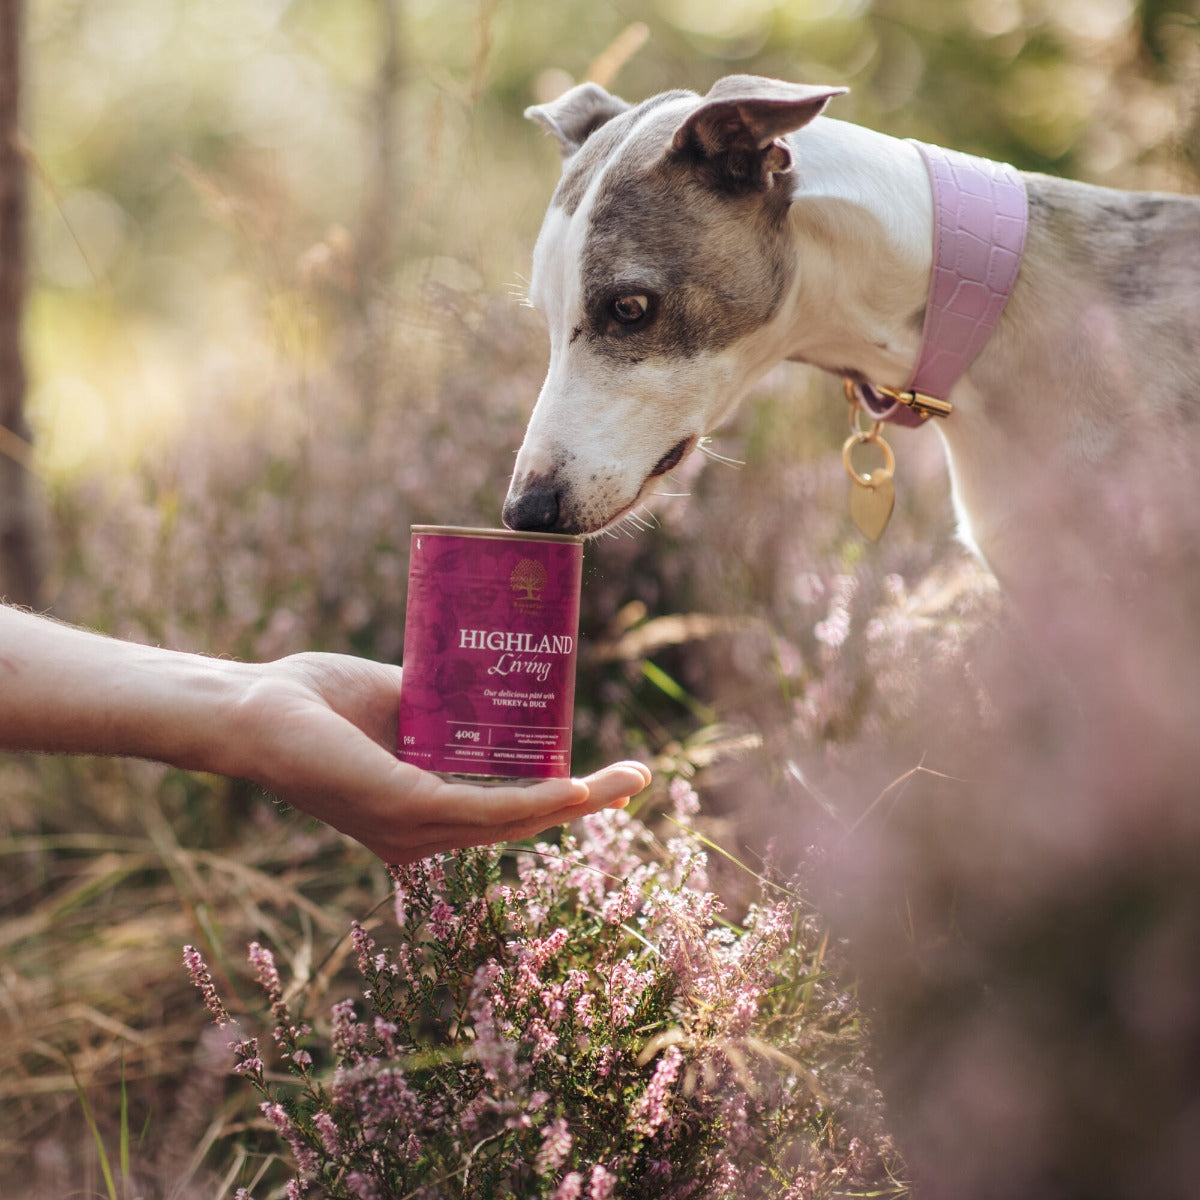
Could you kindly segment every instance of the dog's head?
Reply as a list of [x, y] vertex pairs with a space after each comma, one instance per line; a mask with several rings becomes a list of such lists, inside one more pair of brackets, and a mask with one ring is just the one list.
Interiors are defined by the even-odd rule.
[[504, 511], [505, 524], [521, 530], [597, 533], [634, 508], [655, 478], [674, 468], [723, 417], [772, 360], [763, 333], [781, 310], [795, 267], [788, 215], [792, 154], [782, 137], [812, 121], [842, 88], [805, 86], [748, 76], [721, 79], [704, 98], [689, 92], [669, 92], [633, 107], [594, 84], [579, 85], [549, 105], [532, 108], [525, 114], [548, 128], [561, 143], [565, 167], [536, 244], [530, 298], [547, 319], [552, 347], [548, 372], [520, 450]]

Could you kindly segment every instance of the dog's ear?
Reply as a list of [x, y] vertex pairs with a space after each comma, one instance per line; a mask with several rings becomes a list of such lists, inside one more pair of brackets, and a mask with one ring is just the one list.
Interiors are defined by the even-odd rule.
[[527, 107], [524, 116], [542, 125], [558, 139], [564, 158], [574, 154], [592, 133], [608, 121], [631, 107], [628, 103], [612, 95], [596, 83], [589, 82], [574, 86], [550, 104]]
[[829, 100], [850, 90], [845, 87], [795, 84], [756, 76], [742, 75], [725, 77], [714, 84], [697, 109], [676, 129], [672, 143], [675, 153], [715, 166], [724, 185], [755, 190], [771, 186], [774, 176], [791, 170], [791, 152], [781, 137], [808, 124], [822, 112]]

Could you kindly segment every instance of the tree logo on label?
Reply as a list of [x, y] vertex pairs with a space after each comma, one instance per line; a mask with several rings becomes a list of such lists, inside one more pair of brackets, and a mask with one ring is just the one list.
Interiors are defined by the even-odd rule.
[[543, 564], [535, 560], [526, 558], [518, 561], [510, 574], [510, 586], [516, 597], [517, 607], [523, 610], [540, 604], [543, 590], [547, 582], [547, 571]]

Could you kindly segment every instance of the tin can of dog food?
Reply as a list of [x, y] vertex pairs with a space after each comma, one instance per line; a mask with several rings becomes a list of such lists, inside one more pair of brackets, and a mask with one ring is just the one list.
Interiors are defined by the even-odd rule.
[[412, 532], [397, 754], [402, 760], [442, 775], [478, 783], [525, 781], [569, 776], [583, 538], [569, 535], [526, 534], [503, 530], [415, 525]]

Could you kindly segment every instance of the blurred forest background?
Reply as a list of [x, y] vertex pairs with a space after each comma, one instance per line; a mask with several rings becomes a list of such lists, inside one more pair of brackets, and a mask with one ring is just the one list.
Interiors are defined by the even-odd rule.
[[[24, 522], [16, 490], [27, 489], [36, 561], [6, 564], [5, 595], [116, 635], [245, 659], [330, 648], [398, 662], [402, 643], [408, 525], [414, 522], [493, 524], [547, 357], [544, 329], [520, 300], [533, 242], [559, 168], [556, 148], [521, 112], [591, 77], [631, 100], [739, 71], [852, 86], [829, 115], [1112, 187], [1195, 191], [1200, 170], [1200, 10], [1194, 0], [555, 0], [29, 0], [19, 42], [24, 91], [15, 162], [27, 172], [29, 273], [22, 340], [28, 385], [20, 418], [14, 361], [5, 358], [4, 521]], [[976, 704], [963, 647], [996, 606], [987, 583], [956, 546], [940, 449], [933, 433], [898, 434], [898, 513], [884, 541], [868, 548], [849, 525], [839, 447], [846, 421], [837, 383], [788, 366], [774, 371], [712, 449], [741, 467], [695, 459], [652, 507], [654, 530], [595, 541], [587, 550], [576, 770], [631, 753], [698, 779], [715, 837], [762, 843], [746, 812], [797, 812], [845, 777], [845, 752], [909, 721], [916, 688], [908, 660], [934, 662]], [[229, 955], [253, 936], [268, 939], [309, 972], [387, 886], [371, 856], [242, 785], [133, 762], [0, 761], [0, 1190], [5, 1196], [93, 1194], [103, 1190], [80, 1089], [105, 1136], [131, 1128], [144, 1177], [181, 1196], [211, 1172], [232, 1179], [227, 1140], [241, 1101], [227, 1099], [178, 952], [190, 940], [236, 981]], [[873, 796], [893, 763], [855, 793]]]

